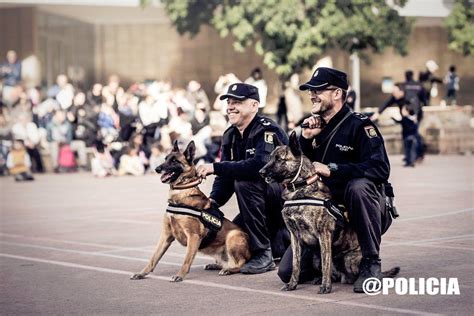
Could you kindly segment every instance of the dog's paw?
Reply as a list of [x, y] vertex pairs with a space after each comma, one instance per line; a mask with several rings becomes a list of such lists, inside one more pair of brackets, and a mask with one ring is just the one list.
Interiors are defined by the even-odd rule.
[[204, 270], [221, 270], [222, 268], [222, 266], [216, 263], [211, 263], [213, 264], [208, 264], [204, 266]]
[[222, 276], [226, 276], [231, 274], [231, 271], [227, 269], [223, 269], [219, 271], [219, 275]]
[[183, 278], [179, 276], [172, 276], [170, 282], [182, 282], [183, 280]]
[[145, 279], [145, 276], [147, 276], [140, 273], [137, 273], [133, 275], [129, 278], [132, 280], [136, 280]]
[[284, 285], [281, 289], [281, 291], [292, 291], [296, 289], [297, 284], [293, 284], [295, 285], [288, 283]]
[[332, 286], [330, 285], [321, 285], [320, 287], [319, 294], [329, 294], [331, 292], [332, 288]]

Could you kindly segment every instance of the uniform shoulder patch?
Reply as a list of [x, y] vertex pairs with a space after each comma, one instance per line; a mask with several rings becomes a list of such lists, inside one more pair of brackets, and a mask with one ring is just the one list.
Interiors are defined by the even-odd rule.
[[264, 126], [270, 126], [271, 124], [272, 123], [268, 120], [264, 118], [262, 118], [258, 121]]
[[266, 143], [273, 144], [274, 142], [274, 137], [275, 133], [266, 131], [264, 134], [264, 140]]
[[353, 115], [359, 119], [362, 120], [367, 120], [368, 118], [367, 116], [361, 113], [356, 112], [355, 111]]
[[377, 131], [376, 131], [375, 127], [368, 125], [370, 126], [365, 126], [364, 128], [365, 132], [369, 138], [373, 138], [378, 137]]

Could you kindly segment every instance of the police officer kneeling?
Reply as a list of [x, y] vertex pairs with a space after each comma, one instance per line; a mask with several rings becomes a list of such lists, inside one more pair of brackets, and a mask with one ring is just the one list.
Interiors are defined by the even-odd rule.
[[[354, 285], [354, 292], [362, 292], [363, 281], [370, 277], [381, 278], [381, 263], [379, 255], [381, 236], [391, 223], [391, 216], [386, 214], [384, 186], [389, 177], [390, 167], [382, 136], [370, 119], [363, 115], [351, 111], [345, 102], [348, 85], [346, 74], [335, 69], [319, 67], [308, 82], [300, 86], [300, 90], [308, 90], [312, 103], [312, 116], [304, 120], [300, 141], [302, 151], [312, 161], [316, 171], [322, 178], [323, 182], [330, 188], [334, 200], [345, 205], [349, 212], [350, 222], [356, 232], [363, 256], [360, 266], [360, 274]], [[300, 282], [306, 281], [315, 277], [316, 272], [312, 267], [313, 249], [304, 249], [303, 253]], [[291, 265], [292, 255], [290, 247], [281, 261], [278, 275], [287, 283], [291, 275]]]
[[282, 202], [280, 184], [267, 184], [260, 176], [258, 171], [268, 162], [270, 154], [274, 148], [273, 138], [277, 137], [281, 143], [288, 144], [288, 138], [284, 131], [274, 122], [257, 114], [259, 106], [259, 98], [258, 89], [252, 85], [241, 83], [236, 83], [229, 86], [227, 94], [220, 96], [221, 100], [227, 99], [227, 113], [231, 126], [224, 132], [223, 139], [221, 161], [202, 165], [197, 168], [198, 175], [204, 177], [210, 174], [217, 174], [210, 196], [219, 206], [224, 205], [235, 192], [237, 199], [240, 213], [234, 220], [249, 236], [249, 242], [252, 258], [241, 269], [242, 273], [256, 274], [272, 270], [276, 267], [271, 256], [281, 257], [289, 243], [289, 236], [281, 216]]

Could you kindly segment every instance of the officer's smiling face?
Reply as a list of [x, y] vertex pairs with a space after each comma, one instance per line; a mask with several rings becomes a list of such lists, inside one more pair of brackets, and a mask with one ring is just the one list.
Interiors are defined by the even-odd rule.
[[311, 90], [309, 91], [312, 103], [312, 108], [311, 113], [313, 114], [317, 114], [322, 115], [333, 107], [332, 93], [333, 95], [334, 90], [327, 90], [319, 91]]
[[238, 100], [239, 99], [227, 98], [227, 114], [230, 123], [238, 128], [245, 128], [251, 121], [255, 115], [258, 110], [258, 102], [252, 99]]

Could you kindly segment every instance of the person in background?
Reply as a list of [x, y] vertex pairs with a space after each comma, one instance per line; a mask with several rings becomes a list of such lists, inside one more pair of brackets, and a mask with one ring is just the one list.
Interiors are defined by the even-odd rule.
[[52, 86], [47, 92], [47, 96], [50, 98], [54, 98], [59, 104], [62, 110], [67, 110], [72, 104], [74, 96], [74, 87], [70, 84], [67, 76], [63, 74], [57, 75], [56, 85]]
[[23, 141], [17, 139], [13, 141], [12, 147], [7, 157], [7, 166], [10, 174], [14, 176], [16, 181], [31, 181], [35, 179], [31, 174], [30, 167], [31, 169], [31, 161], [29, 156], [25, 148]]
[[100, 106], [103, 102], [102, 90], [103, 88], [102, 84], [98, 83], [95, 83], [90, 91], [87, 92], [87, 102], [91, 105], [96, 106]]
[[136, 149], [131, 147], [125, 147], [124, 152], [120, 159], [119, 172], [119, 176], [128, 175], [132, 175], [136, 176], [143, 175], [145, 171], [145, 168], [140, 158]]
[[412, 110], [408, 110], [407, 106], [402, 106], [401, 113], [402, 117], [400, 121], [395, 118], [391, 117], [395, 122], [401, 124], [402, 128], [402, 135], [404, 147], [404, 153], [405, 167], [414, 167], [417, 158], [418, 130], [417, 118], [415, 112]]
[[424, 87], [425, 95], [426, 105], [430, 105], [430, 101], [431, 97], [436, 97], [438, 93], [437, 85], [442, 83], [442, 79], [435, 77], [435, 73], [439, 68], [436, 62], [432, 60], [428, 60], [426, 63], [426, 70], [419, 73], [419, 83]]
[[95, 177], [102, 178], [112, 175], [116, 175], [117, 171], [114, 166], [114, 161], [109, 151], [105, 145], [101, 141], [97, 141], [94, 150], [94, 158], [92, 158], [91, 163], [92, 173]]
[[204, 107], [206, 112], [210, 111], [211, 109], [210, 108], [209, 99], [206, 93], [199, 82], [195, 80], [191, 80], [188, 84], [187, 89], [187, 97], [190, 103], [196, 105], [201, 103]]
[[444, 79], [444, 82], [446, 86], [446, 94], [444, 100], [445, 104], [449, 104], [454, 105], [456, 104], [456, 94], [459, 89], [459, 78], [456, 72], [456, 68], [453, 64], [449, 67], [449, 71], [446, 75]]
[[110, 76], [108, 81], [108, 85], [104, 86], [102, 90], [102, 93], [103, 97], [107, 99], [111, 97], [112, 101], [108, 103], [112, 106], [114, 111], [118, 113], [118, 107], [119, 105], [123, 100], [124, 93], [124, 89], [120, 86], [120, 79], [117, 74], [116, 76], [115, 74]]
[[346, 99], [346, 103], [353, 112], [354, 110], [357, 96], [355, 91], [351, 85], [349, 85], [349, 86]]
[[267, 87], [266, 81], [264, 80], [262, 72], [260, 68], [258, 67], [257, 67], [252, 70], [250, 77], [245, 80], [245, 83], [250, 84], [257, 87], [258, 89], [259, 94], [260, 98], [259, 113], [262, 113], [266, 105], [267, 93], [268, 88]]
[[87, 156], [86, 147], [84, 141], [78, 140], [73, 140], [73, 131], [70, 122], [66, 118], [65, 111], [57, 110], [47, 128], [47, 141], [48, 139], [51, 158], [51, 162], [55, 172], [59, 172], [58, 163], [60, 148], [65, 145], [70, 145], [71, 150], [78, 154], [79, 162], [79, 166], [82, 170], [87, 169]]
[[16, 52], [13, 50], [9, 50], [6, 55], [6, 59], [4, 63], [0, 66], [0, 75], [3, 80], [3, 88], [2, 99], [5, 104], [10, 108], [17, 99], [17, 95], [16, 90], [21, 81], [21, 62], [18, 60]]
[[31, 122], [29, 114], [24, 113], [19, 116], [19, 121], [12, 126], [12, 130], [13, 138], [16, 139], [22, 140], [25, 147], [30, 158], [33, 159], [33, 172], [43, 173], [44, 171], [41, 155], [39, 150], [40, 136], [39, 131], [35, 123]]

